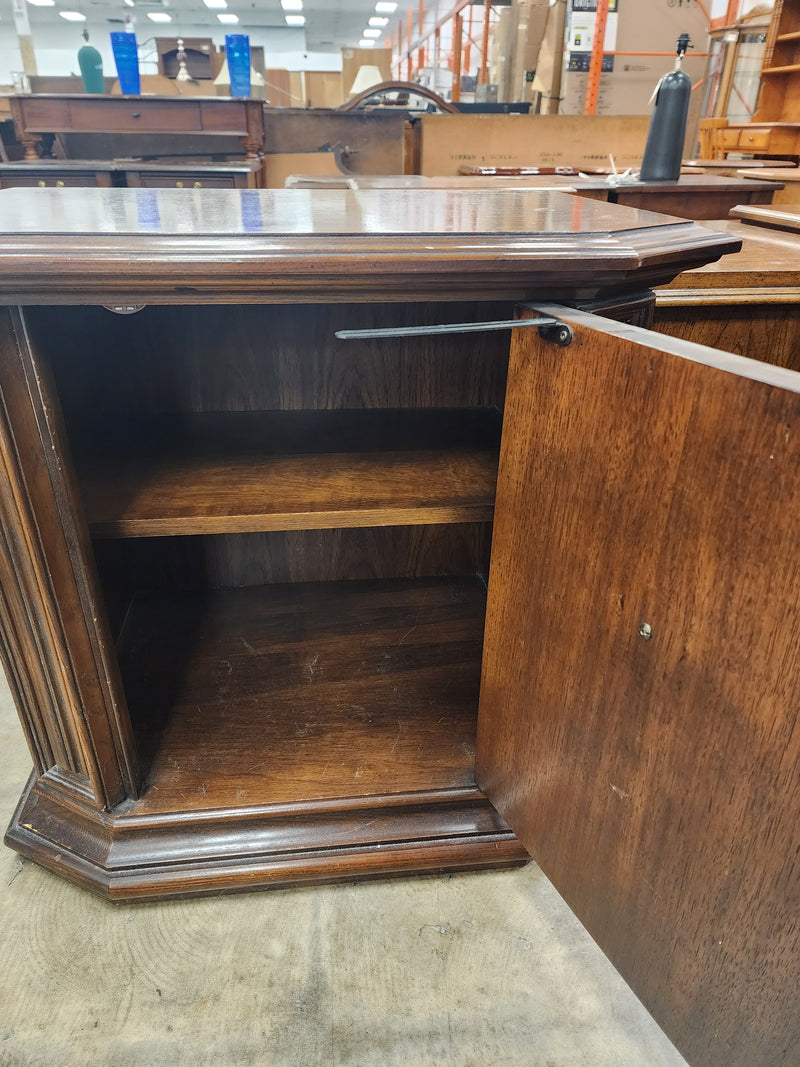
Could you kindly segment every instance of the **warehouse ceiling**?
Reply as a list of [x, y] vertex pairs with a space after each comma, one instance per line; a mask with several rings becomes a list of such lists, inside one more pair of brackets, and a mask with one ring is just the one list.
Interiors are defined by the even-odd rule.
[[[196, 28], [207, 25], [210, 31], [238, 32], [236, 25], [224, 24], [216, 15], [237, 15], [242, 33], [249, 28], [287, 28], [287, 16], [301, 15], [305, 18], [306, 48], [315, 51], [338, 51], [341, 47], [357, 47], [366, 28], [379, 32], [373, 36], [377, 47], [388, 46], [389, 34], [396, 34], [397, 23], [402, 19], [405, 32], [408, 2], [397, 3], [395, 12], [376, 11], [376, 0], [302, 0], [302, 11], [284, 10], [280, 0], [215, 0], [221, 6], [211, 9], [201, 0], [124, 0], [54, 0], [53, 6], [40, 6], [43, 0], [28, 0], [27, 9], [33, 33], [44, 23], [62, 25], [67, 36], [70, 23], [60, 17], [60, 11], [73, 10], [85, 15], [95, 35], [98, 21], [107, 21], [110, 30], [123, 28], [126, 17], [134, 19], [137, 36], [140, 41], [149, 36], [179, 36], [182, 25]], [[369, 26], [369, 18], [385, 18], [389, 21], [383, 26]], [[151, 14], [170, 16], [170, 20], [156, 21], [147, 18]], [[440, 5], [443, 13], [452, 7], [450, 0]], [[414, 0], [415, 26], [419, 0]]]

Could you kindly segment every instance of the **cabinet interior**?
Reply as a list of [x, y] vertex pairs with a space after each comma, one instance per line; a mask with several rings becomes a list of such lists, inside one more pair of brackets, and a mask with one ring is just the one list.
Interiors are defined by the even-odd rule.
[[144, 780], [136, 809], [145, 813], [284, 804], [352, 797], [474, 789], [473, 767], [486, 589], [509, 335], [502, 332], [348, 341], [335, 339], [336, 330], [510, 318], [510, 304], [400, 303], [150, 307], [128, 316], [100, 308], [34, 307], [24, 312], [33, 352], [63, 420], [64, 442], [91, 540], [102, 612], [114, 643]]

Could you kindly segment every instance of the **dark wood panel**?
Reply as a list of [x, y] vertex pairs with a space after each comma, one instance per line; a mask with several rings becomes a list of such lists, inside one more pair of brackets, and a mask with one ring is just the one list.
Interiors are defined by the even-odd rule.
[[229, 893], [262, 887], [311, 885], [356, 878], [522, 865], [529, 857], [489, 802], [475, 788], [285, 806], [266, 810], [243, 809], [224, 812], [182, 812], [140, 817], [118, 814], [118, 835], [111, 836], [108, 822], [86, 807], [65, 804], [49, 778], [30, 782], [6, 836], [6, 843], [79, 885], [117, 901], [141, 901], [193, 895]]
[[95, 446], [80, 465], [80, 481], [90, 530], [97, 536], [122, 537], [480, 521], [492, 518], [500, 425], [497, 411], [437, 409], [431, 411], [255, 413], [193, 416], [127, 425], [114, 435], [95, 435]]
[[[177, 155], [182, 150], [176, 146], [176, 136], [187, 152], [187, 134], [206, 142], [220, 134], [241, 138], [248, 159], [258, 159], [263, 145], [263, 108], [260, 101], [217, 97], [159, 97], [155, 96], [119, 97], [86, 94], [64, 95], [34, 94], [11, 97], [11, 107], [17, 139], [26, 147], [25, 160], [37, 162], [36, 144], [40, 133], [57, 133], [83, 135], [112, 134], [123, 139], [124, 150], [104, 158], [131, 158], [130, 137], [150, 139], [154, 135], [165, 135], [169, 143], [155, 154]], [[98, 158], [98, 152], [90, 149], [82, 158]], [[212, 152], [211, 144], [204, 144], [200, 151]]]
[[740, 204], [771, 204], [774, 189], [779, 189], [780, 185], [763, 182], [758, 183], [748, 182], [749, 188], [744, 188], [744, 181], [740, 189], [723, 186], [709, 191], [675, 189], [674, 193], [662, 189], [655, 194], [621, 187], [613, 194], [616, 203], [634, 208], [656, 211], [660, 213], [698, 220], [712, 220], [726, 217], [729, 211]]
[[337, 144], [343, 145], [347, 168], [355, 173], [398, 175], [406, 169], [404, 147], [406, 123], [409, 117], [407, 112], [389, 113], [365, 112], [343, 113], [327, 109], [269, 108], [264, 111], [265, 153], [314, 153]]
[[149, 307], [131, 316], [120, 316], [101, 308], [27, 308], [26, 319], [41, 348], [51, 353], [62, 402], [73, 436], [86, 419], [105, 411], [121, 415], [196, 412], [488, 406], [502, 406], [508, 353], [508, 333], [493, 333], [407, 338], [385, 341], [340, 341], [334, 333], [343, 328], [397, 327], [512, 317], [513, 304], [489, 302], [482, 304], [327, 304], [311, 308], [282, 306], [220, 308]]
[[[133, 98], [102, 99], [101, 105], [92, 97], [86, 98], [74, 97], [69, 100], [69, 119], [64, 126], [42, 127], [42, 122], [47, 123], [49, 114], [38, 120], [38, 124], [30, 125], [30, 129], [44, 128], [50, 132], [63, 129], [67, 132], [150, 132], [154, 129], [169, 132], [196, 132], [203, 128], [199, 101], [189, 99], [161, 100]], [[28, 104], [23, 104], [23, 115]]]
[[154, 591], [256, 586], [294, 582], [313, 582], [453, 575], [488, 575], [491, 540], [491, 523], [321, 530], [95, 541], [95, 555], [114, 632], [118, 631], [135, 590]]
[[3, 588], [1, 624], [4, 648], [15, 657], [12, 679], [25, 721], [37, 737], [35, 751], [44, 772], [55, 764], [84, 784], [89, 778], [97, 805], [114, 804], [135, 790], [137, 775], [129, 722], [119, 686], [92, 565], [88, 534], [81, 521], [77, 494], [65, 454], [57, 398], [15, 311], [0, 316], [0, 449], [3, 453], [0, 506], [3, 534], [0, 555]]
[[800, 596], [800, 520], [797, 493], [800, 453], [800, 375], [565, 312], [576, 330], [573, 346], [561, 350], [521, 332], [514, 336], [498, 489], [479, 727], [477, 781], [688, 1060], [697, 1067], [788, 1067], [800, 1062], [798, 910], [800, 906], [800, 730], [800, 646], [796, 621]]
[[82, 172], [55, 172], [53, 168], [35, 171], [29, 174], [22, 173], [18, 170], [4, 170], [0, 166], [0, 188], [73, 187], [110, 186], [109, 172], [95, 171], [88, 169]]
[[474, 786], [473, 764], [485, 592], [481, 579], [419, 579], [414, 581], [326, 583], [208, 592], [181, 596], [145, 595], [134, 601], [120, 640], [120, 662], [133, 721], [145, 763], [150, 765], [137, 813], [219, 808]]
[[800, 303], [780, 304], [780, 293], [773, 293], [769, 302], [761, 303], [764, 294], [757, 291], [749, 293], [744, 288], [738, 296], [749, 297], [747, 304], [726, 305], [722, 297], [703, 306], [657, 307], [654, 328], [659, 332], [695, 343], [718, 348], [800, 372]]
[[[184, 174], [164, 174], [158, 175], [145, 172], [126, 171], [126, 176], [129, 185], [147, 188], [177, 188], [186, 189], [247, 187], [247, 180], [237, 180], [237, 176], [207, 176], [198, 165], [194, 174], [188, 176]], [[133, 174], [135, 180], [130, 180]]]

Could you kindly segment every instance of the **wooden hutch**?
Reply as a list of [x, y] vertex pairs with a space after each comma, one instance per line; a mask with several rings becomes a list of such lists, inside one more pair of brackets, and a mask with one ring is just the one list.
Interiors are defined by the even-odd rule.
[[749, 123], [731, 124], [722, 119], [701, 120], [700, 126], [701, 158], [723, 158], [731, 153], [770, 157], [800, 157], [800, 0], [776, 0], [768, 32], [761, 74], [761, 88], [756, 111]]

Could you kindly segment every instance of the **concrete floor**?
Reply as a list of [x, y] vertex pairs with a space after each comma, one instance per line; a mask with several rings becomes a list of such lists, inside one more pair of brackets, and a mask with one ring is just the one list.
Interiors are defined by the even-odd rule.
[[[179, 1067], [266, 1065], [270, 1067], [392, 1067], [680, 1067], [684, 1062], [534, 864], [512, 872], [423, 877], [127, 907], [108, 905], [0, 847], [0, 1064], [4, 1067]], [[4, 682], [0, 676], [0, 820], [5, 827], [30, 769], [30, 759]]]

